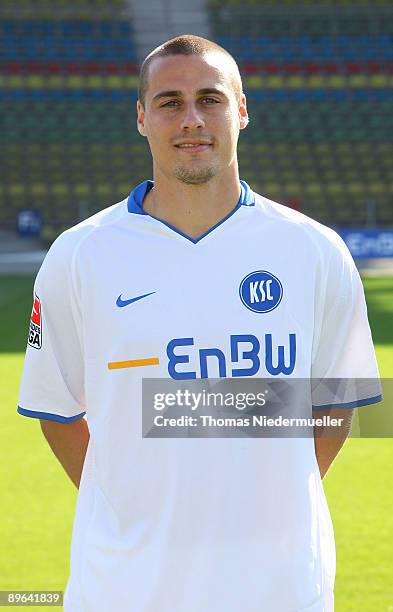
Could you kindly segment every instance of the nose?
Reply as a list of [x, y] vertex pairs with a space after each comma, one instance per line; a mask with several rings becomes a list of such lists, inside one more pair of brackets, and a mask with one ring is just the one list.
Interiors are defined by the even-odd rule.
[[185, 106], [185, 110], [181, 122], [181, 129], [187, 129], [204, 128], [205, 124], [201, 111], [194, 103]]

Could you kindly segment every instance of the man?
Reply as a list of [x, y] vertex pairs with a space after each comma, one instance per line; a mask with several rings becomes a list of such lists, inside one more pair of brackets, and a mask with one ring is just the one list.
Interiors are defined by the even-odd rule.
[[[335, 563], [333, 532], [321, 481], [347, 436], [348, 418], [339, 437], [251, 438], [142, 437], [141, 381], [145, 378], [170, 378], [183, 381], [210, 378], [376, 379], [378, 375], [361, 282], [346, 247], [335, 233], [304, 216], [256, 194], [239, 177], [236, 150], [239, 133], [248, 123], [246, 102], [236, 62], [224, 49], [205, 39], [189, 35], [175, 38], [154, 50], [141, 67], [137, 130], [148, 140], [152, 155], [154, 180], [136, 186], [129, 197], [63, 233], [52, 245], [35, 283], [35, 300], [18, 409], [21, 414], [39, 418], [46, 439], [79, 490], [73, 533], [70, 576], [65, 599], [65, 612], [262, 612], [332, 612]], [[379, 401], [379, 393], [359, 386], [345, 395], [344, 408]], [[316, 384], [317, 409], [329, 409], [328, 403]]]

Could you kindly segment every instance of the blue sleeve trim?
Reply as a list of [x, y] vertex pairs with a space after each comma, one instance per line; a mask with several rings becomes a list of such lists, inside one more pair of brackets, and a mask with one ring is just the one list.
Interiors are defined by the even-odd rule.
[[380, 402], [383, 399], [381, 394], [370, 398], [367, 398], [351, 402], [345, 403], [341, 403], [328, 405], [316, 406], [312, 406], [312, 409], [317, 411], [320, 410], [325, 410], [337, 408], [342, 409], [349, 409], [368, 405]]
[[77, 415], [70, 417], [66, 417], [50, 413], [35, 411], [28, 410], [18, 406], [17, 411], [20, 414], [24, 416], [52, 421], [56, 422], [65, 423], [70, 423], [80, 419], [87, 413], [83, 412]]

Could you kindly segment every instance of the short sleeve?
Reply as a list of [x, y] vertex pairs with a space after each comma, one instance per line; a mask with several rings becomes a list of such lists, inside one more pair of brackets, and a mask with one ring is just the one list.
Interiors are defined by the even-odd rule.
[[325, 268], [319, 294], [316, 298], [315, 321], [316, 321], [312, 363], [312, 395], [313, 409], [340, 408], [353, 408], [378, 402], [382, 399], [378, 368], [367, 313], [367, 309], [362, 282], [352, 257], [345, 244], [339, 236], [332, 231], [332, 238]]
[[80, 311], [72, 280], [71, 254], [64, 247], [64, 241], [61, 236], [52, 246], [45, 259], [35, 281], [32, 313], [28, 333], [28, 340], [18, 400], [18, 412], [25, 416], [67, 423], [82, 418], [85, 414], [84, 385], [84, 373]]

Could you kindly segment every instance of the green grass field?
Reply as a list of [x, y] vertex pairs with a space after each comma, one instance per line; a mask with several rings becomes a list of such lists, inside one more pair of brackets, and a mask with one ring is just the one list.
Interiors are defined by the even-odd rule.
[[[30, 312], [33, 279], [29, 277], [0, 277], [0, 303], [2, 315], [0, 326], [0, 365], [2, 425], [0, 437], [1, 459], [0, 590], [64, 590], [68, 575], [69, 549], [76, 494], [76, 490], [64, 474], [44, 439], [37, 421], [19, 416], [15, 411]], [[393, 612], [393, 439], [350, 439], [324, 481], [327, 496], [335, 528], [337, 551], [336, 612]], [[393, 378], [393, 279], [371, 278], [365, 280], [366, 296], [381, 375]], [[41, 610], [60, 609], [47, 607], [34, 607]], [[26, 610], [14, 606], [14, 610]]]

